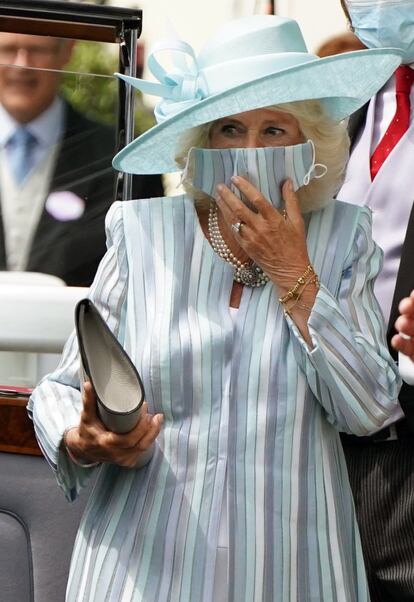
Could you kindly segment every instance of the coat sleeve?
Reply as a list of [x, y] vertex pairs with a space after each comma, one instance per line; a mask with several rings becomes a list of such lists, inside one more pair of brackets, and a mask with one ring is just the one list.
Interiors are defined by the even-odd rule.
[[293, 336], [295, 355], [314, 394], [325, 410], [329, 421], [342, 431], [362, 436], [371, 434], [403, 416], [398, 400], [398, 394], [401, 383], [397, 367], [390, 355], [386, 343], [384, 319], [373, 291], [375, 279], [382, 266], [382, 252], [371, 237], [371, 213], [362, 209], [349, 255], [345, 260], [337, 297], [333, 296], [325, 286], [321, 285], [308, 321], [308, 327], [314, 348], [309, 348], [291, 319], [286, 317]]
[[[75, 332], [73, 332], [65, 345], [60, 363], [56, 370], [42, 379], [33, 392], [28, 405], [29, 414], [32, 419], [39, 444], [48, 462], [55, 472], [58, 482], [69, 500], [75, 499], [79, 491], [87, 481], [93, 469], [86, 469], [75, 465], [61, 448], [61, 442], [65, 429], [78, 424], [82, 407], [80, 388], [78, 346]], [[98, 308], [108, 325], [117, 337], [122, 339], [122, 319], [125, 310], [128, 267], [124, 238], [121, 203], [117, 202], [111, 207], [106, 218], [107, 251], [99, 266], [93, 283], [88, 294]]]

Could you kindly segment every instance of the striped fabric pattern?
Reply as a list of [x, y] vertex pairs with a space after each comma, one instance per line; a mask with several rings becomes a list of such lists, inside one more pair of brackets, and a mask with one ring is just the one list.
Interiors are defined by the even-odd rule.
[[202, 148], [192, 148], [189, 155], [189, 170], [192, 185], [196, 190], [200, 190], [214, 198], [216, 193], [217, 184], [225, 183], [239, 199], [244, 197], [230, 179], [234, 176], [241, 176], [245, 178], [259, 190], [276, 207], [280, 207], [282, 202], [281, 189], [286, 177], [291, 179], [295, 191], [315, 175], [313, 167], [314, 161], [313, 144], [309, 141], [306, 143], [283, 147], [206, 149]]
[[[165, 423], [150, 464], [138, 471], [103, 464], [83, 519], [75, 545], [66, 602], [213, 602], [214, 573], [221, 505], [227, 487], [229, 530], [229, 602], [365, 601], [369, 600], [357, 527], [338, 430], [364, 434], [375, 431], [399, 412], [397, 398], [399, 380], [380, 328], [380, 313], [372, 293], [372, 281], [381, 266], [381, 253], [370, 238], [369, 211], [338, 202], [307, 217], [309, 255], [323, 283], [308, 324], [315, 347], [310, 351], [292, 322], [282, 314], [273, 285], [244, 290], [234, 325], [229, 310], [233, 269], [216, 255], [202, 233], [191, 199], [182, 197], [115, 203], [107, 216], [108, 250], [89, 293], [141, 372], [151, 410], [164, 413]], [[37, 387], [29, 405], [42, 448], [68, 498], [73, 500], [92, 470], [75, 467], [59, 448], [63, 429], [77, 422], [80, 409], [77, 348], [73, 335], [67, 343], [60, 367]]]
[[352, 488], [358, 513], [361, 537], [367, 571], [369, 577], [371, 602], [402, 602], [414, 599], [414, 540], [412, 535], [414, 508], [414, 461], [412, 438], [407, 437], [398, 440], [360, 445], [345, 440], [346, 459]]

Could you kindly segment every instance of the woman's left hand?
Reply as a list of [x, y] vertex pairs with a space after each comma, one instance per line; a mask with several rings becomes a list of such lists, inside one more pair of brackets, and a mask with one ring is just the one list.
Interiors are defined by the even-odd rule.
[[279, 293], [283, 295], [296, 283], [298, 277], [303, 274], [310, 262], [307, 249], [304, 221], [300, 212], [298, 199], [293, 189], [291, 180], [287, 180], [282, 187], [282, 194], [285, 204], [285, 212], [283, 213], [274, 208], [261, 192], [244, 178], [237, 176], [231, 180], [257, 210], [257, 213], [250, 209], [224, 185], [219, 185], [217, 189], [217, 203], [229, 228], [237, 222], [243, 223], [239, 233], [233, 233], [240, 246], [255, 263], [260, 266], [269, 277], [278, 287]]

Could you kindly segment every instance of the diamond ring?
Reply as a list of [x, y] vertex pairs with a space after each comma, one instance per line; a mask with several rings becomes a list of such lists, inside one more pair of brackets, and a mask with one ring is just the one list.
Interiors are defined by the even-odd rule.
[[243, 224], [243, 222], [239, 221], [231, 225], [231, 228], [238, 234], [240, 234], [241, 228]]

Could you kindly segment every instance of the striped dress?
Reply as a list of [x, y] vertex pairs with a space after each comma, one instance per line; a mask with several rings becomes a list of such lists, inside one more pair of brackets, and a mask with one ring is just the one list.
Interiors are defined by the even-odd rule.
[[[229, 310], [233, 268], [214, 253], [201, 230], [191, 198], [179, 197], [115, 203], [107, 215], [108, 249], [89, 293], [141, 372], [151, 411], [164, 413], [165, 422], [152, 459], [146, 467], [134, 470], [107, 464], [101, 467], [75, 542], [66, 602], [212, 602], [220, 516], [223, 498], [227, 499], [229, 549], [228, 588], [223, 597], [230, 602], [361, 602], [369, 600], [357, 527], [339, 435], [340, 429], [363, 436], [380, 428], [399, 413], [397, 398], [399, 379], [384, 340], [381, 315], [371, 289], [381, 264], [381, 253], [371, 240], [369, 210], [338, 202], [307, 216], [308, 250], [322, 283], [308, 323], [314, 346], [311, 352], [292, 321], [283, 315], [273, 283], [254, 289], [245, 287], [234, 323]], [[73, 500], [93, 470], [76, 467], [59, 447], [64, 429], [78, 423], [81, 404], [76, 340], [73, 335], [67, 342], [60, 366], [37, 387], [29, 404], [39, 442], [68, 499]]]

